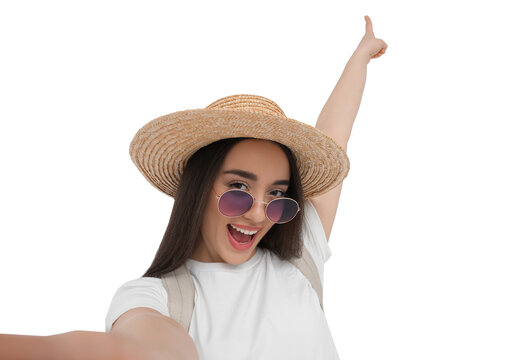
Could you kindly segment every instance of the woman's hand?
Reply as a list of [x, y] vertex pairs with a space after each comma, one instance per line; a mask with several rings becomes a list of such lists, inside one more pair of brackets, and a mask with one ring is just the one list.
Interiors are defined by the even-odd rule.
[[377, 58], [384, 54], [387, 48], [387, 44], [381, 39], [375, 38], [373, 31], [372, 23], [369, 16], [365, 15], [366, 26], [365, 33], [357, 48], [354, 53], [361, 57], [365, 60], [366, 64], [369, 63], [370, 59]]

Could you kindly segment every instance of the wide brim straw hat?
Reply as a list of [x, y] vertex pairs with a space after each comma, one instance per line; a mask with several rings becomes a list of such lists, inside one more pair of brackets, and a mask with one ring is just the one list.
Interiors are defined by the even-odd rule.
[[307, 124], [287, 117], [280, 107], [274, 102], [262, 96], [243, 94], [224, 97], [212, 103], [205, 108], [179, 111], [159, 117], [147, 123], [136, 133], [130, 145], [130, 155], [133, 162], [148, 181], [159, 190], [175, 198], [183, 171], [189, 158], [199, 149], [211, 143], [224, 138], [246, 137], [276, 141], [288, 147], [296, 158], [305, 198], [321, 195], [341, 183], [349, 172], [349, 161], [345, 151], [330, 137], [319, 130]]

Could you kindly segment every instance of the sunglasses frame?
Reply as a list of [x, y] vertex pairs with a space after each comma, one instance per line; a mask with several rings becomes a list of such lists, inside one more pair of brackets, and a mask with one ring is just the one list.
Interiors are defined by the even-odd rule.
[[[232, 218], [238, 217], [243, 215], [252, 209], [255, 203], [260, 203], [265, 204], [265, 214], [269, 221], [276, 224], [283, 224], [289, 222], [295, 218], [298, 213], [301, 209], [297, 201], [291, 198], [287, 197], [280, 197], [272, 200], [268, 202], [264, 201], [257, 200], [250, 192], [238, 189], [229, 189], [225, 191], [219, 196], [215, 190], [214, 192], [218, 200], [217, 205], [218, 210], [222, 215], [227, 217]], [[251, 196], [253, 200], [251, 207], [248, 210], [241, 214], [236, 216], [228, 216], [222, 213], [219, 207], [219, 204], [221, 197], [230, 191], [234, 191], [243, 192]], [[268, 205], [272, 202], [281, 199], [286, 199], [294, 201], [297, 205], [297, 211], [293, 217], [289, 220], [285, 222], [275, 222], [270, 219], [267, 213], [267, 209]]]

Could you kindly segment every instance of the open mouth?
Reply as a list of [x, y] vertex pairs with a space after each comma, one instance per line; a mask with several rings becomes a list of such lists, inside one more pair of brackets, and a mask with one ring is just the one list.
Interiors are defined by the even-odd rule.
[[233, 247], [239, 250], [246, 250], [251, 246], [255, 239], [258, 232], [252, 235], [245, 234], [235, 229], [227, 223], [227, 233], [229, 240]]

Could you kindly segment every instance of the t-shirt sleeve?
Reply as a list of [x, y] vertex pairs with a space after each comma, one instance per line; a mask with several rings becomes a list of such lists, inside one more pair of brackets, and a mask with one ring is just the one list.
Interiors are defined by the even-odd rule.
[[304, 203], [305, 219], [302, 233], [304, 244], [311, 255], [318, 268], [318, 269], [322, 283], [323, 283], [323, 277], [324, 263], [329, 259], [332, 254], [327, 241], [321, 220], [313, 204], [308, 199]]
[[110, 332], [112, 325], [122, 314], [131, 309], [139, 307], [148, 307], [158, 311], [165, 316], [169, 316], [167, 305], [167, 294], [160, 278], [148, 277], [142, 277], [124, 283], [115, 293], [107, 313], [105, 321], [105, 332]]

